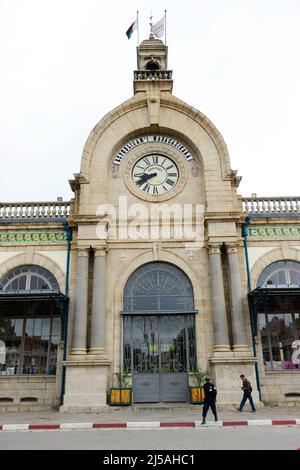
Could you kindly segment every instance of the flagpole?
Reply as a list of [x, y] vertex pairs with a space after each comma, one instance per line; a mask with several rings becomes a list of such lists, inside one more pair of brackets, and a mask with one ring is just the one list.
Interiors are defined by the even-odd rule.
[[166, 16], [167, 10], [165, 10], [165, 47], [167, 44], [167, 33], [166, 35], [167, 29]]
[[139, 11], [137, 11], [137, 46], [139, 46]]

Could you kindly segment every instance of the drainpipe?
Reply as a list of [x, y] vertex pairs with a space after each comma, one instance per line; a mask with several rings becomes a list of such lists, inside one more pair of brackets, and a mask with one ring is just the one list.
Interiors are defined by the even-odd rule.
[[[68, 297], [69, 287], [70, 260], [71, 245], [72, 235], [72, 230], [69, 226], [67, 221], [65, 219], [63, 222], [64, 228], [65, 234], [66, 232], [68, 246], [67, 250], [66, 271], [65, 294]], [[62, 339], [64, 343], [63, 361], [66, 361], [67, 351], [68, 324], [68, 317], [69, 303], [65, 303], [64, 308], [62, 326]], [[61, 393], [60, 404], [63, 405], [63, 399], [65, 391], [65, 379], [66, 371], [64, 365], [62, 371]]]
[[[247, 229], [251, 222], [251, 215], [247, 215], [245, 222], [242, 227], [242, 235], [244, 239], [244, 247], [246, 263], [248, 291], [248, 294], [252, 289], [251, 284], [250, 267], [249, 263], [248, 246], [247, 239], [248, 233]], [[250, 305], [248, 300], [250, 315], [251, 332], [252, 340], [253, 354], [256, 359], [257, 357], [255, 338], [255, 334], [256, 328], [254, 322], [254, 314], [252, 304]], [[259, 375], [258, 364], [259, 363], [255, 362], [255, 371], [257, 384], [259, 395], [259, 400], [262, 401], [261, 387], [260, 382]]]

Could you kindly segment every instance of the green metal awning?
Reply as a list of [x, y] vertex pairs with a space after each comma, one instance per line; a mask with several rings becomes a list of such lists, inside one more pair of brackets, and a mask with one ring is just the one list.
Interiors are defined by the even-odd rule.
[[69, 299], [67, 296], [58, 291], [41, 290], [39, 291], [0, 291], [0, 316], [10, 317], [39, 316], [64, 316]]
[[287, 313], [300, 313], [300, 287], [290, 287], [286, 286], [282, 287], [275, 287], [258, 287], [247, 294], [248, 296], [249, 308], [252, 322], [253, 332], [256, 337], [257, 333], [257, 314], [262, 313], [274, 314]]

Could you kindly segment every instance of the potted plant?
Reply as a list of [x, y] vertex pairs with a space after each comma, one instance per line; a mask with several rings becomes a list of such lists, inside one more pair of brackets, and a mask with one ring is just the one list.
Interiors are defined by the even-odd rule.
[[191, 373], [193, 380], [195, 384], [194, 386], [190, 386], [190, 398], [191, 404], [203, 404], [204, 398], [204, 392], [203, 387], [202, 385], [206, 376], [208, 376], [208, 372], [207, 371], [203, 371], [196, 366], [195, 366]]
[[132, 401], [132, 390], [130, 384], [128, 380], [129, 372], [120, 369], [120, 372], [115, 373], [118, 383], [118, 387], [114, 387], [110, 389], [110, 399], [109, 401], [111, 406], [127, 406], [131, 405]]

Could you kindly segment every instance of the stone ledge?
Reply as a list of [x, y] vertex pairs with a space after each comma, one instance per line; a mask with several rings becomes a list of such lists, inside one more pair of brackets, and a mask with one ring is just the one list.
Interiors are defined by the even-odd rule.
[[241, 356], [237, 357], [235, 356], [227, 357], [229, 356], [225, 356], [221, 357], [211, 357], [207, 360], [212, 363], [219, 363], [219, 364], [223, 363], [230, 364], [247, 363], [251, 363], [255, 364], [257, 362], [257, 358], [255, 358], [252, 356]]
[[77, 360], [79, 359], [69, 360], [63, 361], [63, 365], [66, 367], [78, 367], [82, 366], [84, 367], [101, 366], [105, 366], [110, 367], [112, 362], [108, 360], [90, 360], [88, 357], [87, 359], [83, 359]]

